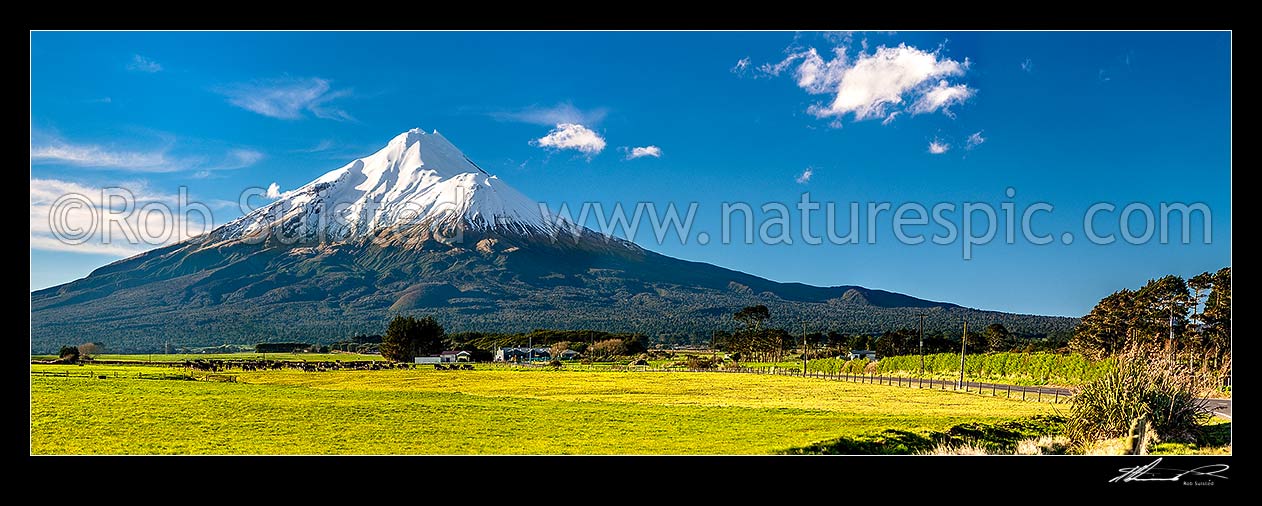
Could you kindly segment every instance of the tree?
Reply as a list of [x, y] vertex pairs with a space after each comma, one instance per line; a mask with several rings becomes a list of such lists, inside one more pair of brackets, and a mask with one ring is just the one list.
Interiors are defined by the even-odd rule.
[[962, 337], [966, 340], [967, 349], [967, 353], [983, 353], [989, 350], [988, 343], [982, 332], [978, 332], [974, 329]]
[[625, 349], [623, 340], [619, 339], [609, 339], [596, 342], [588, 348], [588, 356], [596, 361], [607, 361], [615, 357], [625, 355]]
[[429, 316], [419, 319], [409, 316], [396, 315], [389, 323], [380, 347], [381, 354], [386, 358], [393, 361], [412, 362], [416, 356], [433, 355], [443, 352], [446, 342], [444, 328], [435, 320]]
[[756, 332], [760, 330], [763, 323], [771, 317], [768, 308], [764, 305], [758, 305], [756, 306], [748, 306], [743, 308], [734, 314], [734, 319], [741, 324], [743, 330], [748, 330]]
[[1131, 337], [1147, 344], [1154, 344], [1168, 341], [1173, 334], [1175, 340], [1166, 344], [1179, 349], [1186, 345], [1188, 315], [1195, 306], [1187, 282], [1180, 277], [1172, 275], [1168, 275], [1155, 280], [1151, 280], [1135, 292], [1135, 317], [1136, 328]]
[[1081, 320], [1070, 343], [1071, 348], [1093, 359], [1105, 358], [1114, 355], [1125, 347], [1134, 325], [1135, 299], [1135, 292], [1128, 289], [1122, 289], [1104, 298], [1085, 316]]
[[560, 358], [562, 353], [563, 352], [570, 349], [570, 341], [561, 341], [552, 344], [550, 348], [550, 355], [554, 358]]
[[648, 348], [648, 339], [646, 335], [636, 333], [622, 339], [623, 343], [623, 354], [630, 355], [636, 355], [647, 352]]
[[59, 351], [58, 355], [61, 360], [72, 363], [78, 361], [80, 353], [77, 347], [73, 346], [62, 346]]
[[104, 350], [104, 344], [97, 342], [91, 342], [87, 343], [84, 343], [78, 346], [79, 356], [86, 358], [90, 358], [103, 352]]
[[885, 357], [894, 356], [898, 354], [894, 343], [895, 335], [893, 332], [886, 332], [878, 337], [873, 344], [873, 349], [879, 357]]
[[993, 323], [984, 328], [981, 335], [987, 344], [989, 349], [993, 351], [1000, 351], [1010, 349], [1012, 345], [1012, 335], [1005, 326], [1000, 323]]
[[1225, 267], [1210, 276], [1210, 290], [1205, 302], [1200, 318], [1203, 322], [1210, 345], [1225, 350], [1229, 350], [1231, 331], [1231, 267]]

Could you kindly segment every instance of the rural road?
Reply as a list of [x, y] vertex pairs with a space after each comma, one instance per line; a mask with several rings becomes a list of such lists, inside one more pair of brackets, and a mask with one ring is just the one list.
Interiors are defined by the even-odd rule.
[[1207, 408], [1216, 415], [1224, 417], [1228, 419], [1232, 419], [1231, 403], [1231, 399], [1201, 399], [1207, 402]]

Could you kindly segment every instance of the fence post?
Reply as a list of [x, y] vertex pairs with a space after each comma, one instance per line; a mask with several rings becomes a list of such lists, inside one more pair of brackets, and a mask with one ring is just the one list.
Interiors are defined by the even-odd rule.
[[1011, 399], [1011, 385], [1007, 385], [1006, 388], [1007, 394], [1007, 398]]
[[1022, 386], [1022, 401], [1025, 401], [1026, 399], [1026, 387], [1024, 386]]
[[1055, 390], [1054, 392], [1055, 396], [1054, 399], [1054, 403], [1057, 403], [1059, 398], [1059, 390]]
[[1041, 389], [1038, 389], [1037, 392], [1037, 402], [1041, 402]]

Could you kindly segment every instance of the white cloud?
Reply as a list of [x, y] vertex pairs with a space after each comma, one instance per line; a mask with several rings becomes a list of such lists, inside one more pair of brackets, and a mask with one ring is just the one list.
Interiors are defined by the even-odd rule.
[[935, 139], [936, 140], [931, 141], [928, 147], [928, 152], [932, 154], [943, 154], [950, 150], [950, 145], [942, 142]]
[[1034, 64], [1030, 58], [1026, 58], [1020, 65], [1022, 70], [1028, 73], [1033, 73]]
[[945, 80], [941, 80], [937, 85], [922, 94], [912, 105], [909, 110], [912, 114], [931, 113], [941, 110], [948, 116], [953, 116], [949, 110], [950, 106], [962, 103], [974, 95], [975, 91], [963, 84], [951, 85]]
[[826, 61], [820, 56], [815, 49], [811, 48], [803, 54], [802, 62], [794, 72], [798, 86], [811, 94], [824, 94], [833, 92], [842, 81], [847, 69], [845, 50], [836, 50], [834, 59]]
[[768, 76], [775, 77], [780, 75], [796, 61], [805, 57], [807, 52], [796, 52], [790, 54], [783, 60], [775, 64], [765, 63], [758, 67], [759, 72]]
[[248, 149], [231, 149], [218, 157], [192, 156], [177, 156], [170, 154], [171, 142], [167, 142], [162, 148], [150, 150], [127, 150], [92, 144], [71, 142], [42, 132], [34, 132], [31, 139], [30, 160], [32, 165], [49, 164], [61, 164], [93, 169], [113, 170], [130, 172], [159, 173], [175, 172], [185, 170], [198, 170], [209, 175], [209, 171], [238, 169], [253, 165], [265, 157], [263, 153]]
[[986, 140], [982, 135], [982, 131], [980, 131], [970, 135], [967, 139], [965, 149], [970, 150], [984, 143]]
[[548, 107], [531, 106], [517, 111], [497, 111], [490, 114], [493, 118], [503, 121], [510, 121], [549, 126], [565, 123], [588, 125], [597, 125], [606, 117], [608, 111], [603, 108], [583, 110], [576, 107], [571, 103], [565, 102]]
[[900, 111], [894, 111], [887, 116], [881, 123], [883, 126], [892, 123], [900, 113]]
[[39, 144], [32, 143], [30, 147], [31, 164], [60, 163], [90, 168], [114, 169], [137, 172], [172, 172], [182, 169], [167, 156], [165, 149], [156, 151], [140, 151], [118, 150], [90, 144], [76, 144], [55, 139]]
[[[188, 200], [182, 205], [179, 195], [156, 193], [143, 182], [125, 182], [109, 186], [98, 186], [62, 180], [33, 178], [30, 182], [30, 249], [90, 254], [105, 254], [120, 257], [127, 257], [153, 248], [183, 240], [209, 231], [214, 226], [209, 206], [200, 207]], [[167, 209], [169, 214], [149, 211], [160, 207]], [[118, 218], [108, 218], [112, 212]], [[205, 214], [194, 209], [205, 209]], [[181, 213], [180, 208], [191, 211]]]
[[266, 188], [266, 197], [272, 199], [279, 199], [281, 195], [278, 183], [273, 182]]
[[807, 168], [800, 175], [796, 177], [795, 181], [800, 184], [805, 184], [809, 182], [813, 176], [813, 168]]
[[157, 62], [151, 59], [138, 54], [135, 54], [126, 67], [129, 70], [148, 73], [154, 73], [162, 71], [163, 67]]
[[941, 58], [936, 54], [901, 44], [896, 47], [879, 47], [872, 55], [861, 55], [854, 65], [844, 69], [836, 87], [836, 98], [826, 107], [816, 107], [813, 112], [820, 117], [853, 115], [855, 121], [886, 117], [888, 109], [914, 98], [918, 101], [925, 92], [924, 85], [932, 79], [963, 74], [964, 67], [953, 59]]
[[744, 75], [748, 68], [751, 63], [751, 57], [746, 57], [737, 61], [737, 63], [729, 70], [733, 73], [739, 75]]
[[833, 95], [829, 102], [810, 106], [807, 111], [820, 118], [852, 116], [855, 121], [881, 118], [883, 124], [891, 123], [900, 111], [916, 114], [942, 111], [950, 116], [950, 107], [968, 100], [977, 92], [965, 84], [951, 84], [947, 78], [965, 75], [970, 63], [967, 58], [962, 62], [942, 56], [939, 50], [927, 51], [903, 44], [893, 47], [880, 46], [870, 53], [865, 48], [852, 58], [848, 55], [849, 47], [843, 46], [833, 48], [831, 58], [826, 58], [814, 47], [793, 52], [780, 62], [763, 64], [757, 68], [763, 75], [777, 76], [792, 68], [796, 86], [811, 94]]
[[660, 158], [662, 154], [662, 151], [660, 147], [652, 145], [641, 147], [634, 147], [629, 149], [626, 159], [629, 160], [648, 156], [651, 157]]
[[246, 149], [231, 149], [228, 154], [228, 162], [221, 166], [216, 168], [220, 170], [241, 168], [253, 165], [265, 157], [263, 153], [254, 150]]
[[293, 78], [281, 78], [231, 85], [218, 91], [227, 98], [229, 103], [242, 108], [268, 117], [291, 120], [304, 118], [308, 112], [318, 118], [344, 121], [355, 120], [350, 114], [343, 110], [329, 105], [331, 101], [351, 95], [350, 90], [333, 90], [329, 80], [318, 78], [297, 79]]
[[559, 149], [573, 149], [586, 154], [589, 158], [601, 152], [606, 146], [606, 140], [595, 132], [583, 125], [574, 123], [560, 123], [544, 137], [531, 142], [541, 147]]

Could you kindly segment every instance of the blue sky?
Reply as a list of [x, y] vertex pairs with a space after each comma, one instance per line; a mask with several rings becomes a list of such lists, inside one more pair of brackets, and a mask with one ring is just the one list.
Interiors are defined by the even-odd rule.
[[[246, 187], [292, 189], [379, 147], [408, 128], [437, 129], [483, 167], [535, 199], [548, 203], [699, 204], [694, 228], [718, 237], [721, 202], [796, 204], [804, 191], [815, 201], [835, 201], [846, 220], [848, 202], [991, 203], [1050, 203], [1055, 209], [1036, 218], [1036, 229], [1059, 238], [1049, 245], [994, 242], [976, 247], [965, 261], [960, 243], [904, 245], [879, 225], [876, 244], [785, 244], [655, 243], [645, 228], [634, 239], [647, 248], [681, 258], [708, 262], [777, 280], [824, 285], [857, 284], [980, 308], [1029, 313], [1081, 316], [1103, 295], [1171, 272], [1185, 276], [1230, 265], [1230, 35], [1226, 33], [907, 32], [891, 33], [545, 33], [112, 33], [32, 33], [31, 66], [32, 290], [66, 282], [143, 248], [93, 238], [81, 244], [59, 243], [48, 231], [50, 203], [60, 194], [124, 186], [142, 201], [170, 202], [184, 187], [191, 199], [208, 204], [216, 226], [242, 214], [235, 202]], [[1204, 245], [1198, 216], [1193, 222], [1193, 244], [1061, 243], [1061, 231], [1081, 231], [1084, 211], [1095, 202], [1115, 203], [1118, 213], [1097, 217], [1103, 231], [1126, 204], [1203, 203], [1212, 211], [1212, 241]]]

